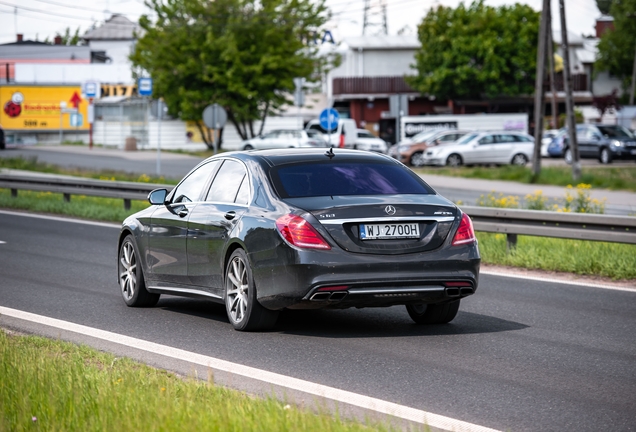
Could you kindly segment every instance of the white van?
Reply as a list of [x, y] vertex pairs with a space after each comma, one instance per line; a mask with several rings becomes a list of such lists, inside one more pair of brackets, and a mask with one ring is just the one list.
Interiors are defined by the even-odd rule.
[[357, 138], [357, 126], [354, 119], [339, 119], [337, 129], [329, 134], [320, 124], [319, 119], [313, 119], [308, 122], [304, 130], [314, 130], [322, 133], [331, 146], [343, 148], [354, 148]]

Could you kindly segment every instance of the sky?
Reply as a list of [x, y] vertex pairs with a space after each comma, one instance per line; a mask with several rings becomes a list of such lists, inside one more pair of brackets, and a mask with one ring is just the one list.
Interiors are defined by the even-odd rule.
[[[68, 26], [74, 32], [79, 26], [81, 35], [96, 22], [101, 23], [113, 13], [123, 14], [133, 21], [149, 11], [142, 0], [0, 0], [0, 44], [14, 42], [17, 34], [23, 34], [26, 40], [52, 40], [56, 33], [63, 33]], [[381, 22], [381, 15], [371, 13], [380, 9], [377, 5], [382, 1], [386, 3], [388, 34], [397, 34], [402, 28], [407, 33], [416, 34], [418, 24], [430, 8], [439, 5], [455, 7], [461, 2], [457, 0], [369, 0], [372, 7], [368, 19], [371, 24]], [[333, 13], [333, 18], [328, 27], [337, 41], [344, 37], [357, 36], [362, 35], [365, 0], [327, 0], [326, 3]], [[577, 34], [594, 35], [595, 19], [601, 15], [594, 0], [565, 0], [568, 30]], [[559, 30], [559, 4], [557, 0], [552, 0], [553, 28]], [[515, 0], [485, 0], [485, 4], [492, 6], [514, 4]], [[519, 0], [515, 2], [528, 4], [536, 10], [541, 10], [542, 0]], [[379, 26], [368, 27], [367, 34], [378, 32]]]

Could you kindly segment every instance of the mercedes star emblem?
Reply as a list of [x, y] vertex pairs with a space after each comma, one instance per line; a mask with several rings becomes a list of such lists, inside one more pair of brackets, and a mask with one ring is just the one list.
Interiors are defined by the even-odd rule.
[[389, 215], [394, 215], [396, 212], [396, 208], [391, 205], [389, 205], [385, 207], [385, 212]]

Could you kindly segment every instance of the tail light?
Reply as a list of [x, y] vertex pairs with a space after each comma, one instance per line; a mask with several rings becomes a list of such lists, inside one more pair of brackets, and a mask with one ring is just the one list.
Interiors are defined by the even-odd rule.
[[468, 244], [476, 241], [476, 239], [471, 219], [467, 214], [463, 213], [461, 221], [456, 233], [453, 239], [452, 244], [453, 246], [458, 245]]
[[340, 136], [339, 143], [339, 148], [344, 148], [345, 146], [345, 135], [343, 132]]
[[291, 245], [301, 248], [306, 248], [328, 250], [332, 248], [315, 229], [311, 224], [301, 217], [296, 215], [288, 214], [277, 219], [276, 224], [278, 230], [283, 238]]

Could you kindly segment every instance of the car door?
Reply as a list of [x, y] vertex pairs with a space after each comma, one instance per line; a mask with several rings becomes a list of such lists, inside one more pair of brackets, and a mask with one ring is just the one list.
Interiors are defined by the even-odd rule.
[[476, 164], [489, 163], [493, 153], [494, 153], [496, 144], [494, 135], [487, 134], [477, 140], [475, 144], [467, 146], [466, 152], [466, 156], [464, 156], [464, 164]]
[[158, 207], [151, 217], [148, 235], [148, 260], [150, 271], [149, 279], [153, 280], [162, 287], [185, 285], [189, 283], [187, 276], [187, 262], [186, 245], [189, 215], [196, 207], [200, 199], [201, 194], [211, 175], [218, 166], [219, 161], [213, 161], [202, 165], [190, 173], [171, 193], [168, 197], [168, 205]]
[[188, 263], [188, 277], [191, 284], [201, 287], [217, 297], [222, 298], [223, 294], [223, 265], [225, 248], [233, 230], [246, 210], [251, 196], [250, 180], [247, 169], [243, 163], [232, 159], [226, 159], [213, 180], [204, 201], [197, 206], [191, 214], [188, 223], [187, 251]]
[[596, 146], [593, 140], [593, 133], [591, 129], [586, 126], [578, 125], [576, 128], [576, 133], [577, 141], [579, 152], [580, 157], [584, 158], [597, 155], [593, 150]]

